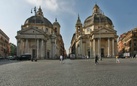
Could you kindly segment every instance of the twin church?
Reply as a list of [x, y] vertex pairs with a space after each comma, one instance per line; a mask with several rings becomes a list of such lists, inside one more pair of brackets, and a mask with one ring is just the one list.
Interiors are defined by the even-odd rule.
[[[101, 12], [99, 7], [96, 3], [94, 7], [93, 6], [93, 11], [92, 15], [87, 18], [84, 22], [84, 24], [82, 24], [79, 15], [75, 25], [76, 30], [72, 37], [70, 49], [69, 48], [70, 53], [75, 55], [75, 58], [83, 58], [83, 56], [89, 56], [90, 58], [94, 58], [96, 54], [97, 55], [101, 58], [104, 57], [112, 57], [116, 55], [117, 53], [117, 41], [118, 35], [117, 37], [117, 32], [114, 28], [114, 26], [111, 20]], [[41, 7], [39, 7], [39, 8], [36, 12], [36, 9], [34, 10], [36, 15], [32, 16], [25, 21], [24, 25], [21, 26], [21, 31], [20, 29], [17, 33], [16, 40], [17, 38], [17, 56], [19, 56], [25, 54], [30, 54], [34, 57], [35, 56], [39, 59], [58, 59], [60, 55], [66, 56], [66, 51], [64, 45], [64, 43], [62, 37], [60, 33], [61, 27], [56, 18], [55, 21], [56, 22], [51, 23], [48, 19], [44, 17]]]
[[21, 26], [21, 31], [20, 29], [17, 33], [16, 40], [17, 38], [17, 56], [20, 56], [26, 54], [31, 54], [32, 57], [37, 57], [37, 59], [55, 59], [59, 58], [60, 55], [65, 55], [66, 50], [65, 52], [64, 43], [62, 37], [60, 33], [60, 29], [61, 27], [57, 19], [54, 20], [56, 21], [52, 24], [48, 19], [44, 17], [41, 7], [39, 7], [38, 12], [34, 7], [35, 14], [36, 15], [32, 16], [25, 21], [24, 25]]
[[114, 57], [117, 53], [117, 39], [118, 37], [117, 32], [114, 28], [113, 21], [112, 23], [111, 19], [104, 15], [101, 11], [98, 5], [96, 3], [94, 7], [93, 6], [93, 11], [92, 15], [86, 18], [84, 22], [84, 24], [82, 24], [79, 15], [75, 26], [76, 30], [75, 33], [74, 33], [71, 41], [70, 52], [75, 55], [76, 58], [81, 58], [85, 57], [94, 58], [97, 54], [100, 59], [102, 59], [104, 57]]

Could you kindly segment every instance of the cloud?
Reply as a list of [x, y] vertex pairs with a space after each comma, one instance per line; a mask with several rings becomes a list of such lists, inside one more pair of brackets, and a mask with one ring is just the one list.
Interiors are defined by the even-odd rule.
[[38, 6], [42, 4], [43, 0], [26, 0], [27, 2], [33, 5]]
[[75, 2], [75, 0], [66, 0], [68, 1], [64, 0], [26, 0], [29, 4], [37, 6], [43, 6], [41, 7], [47, 10], [52, 12], [59, 13], [65, 12], [71, 14], [75, 14], [74, 8]]
[[54, 11], [58, 10], [59, 8], [59, 3], [58, 5], [57, 0], [45, 0], [45, 4], [47, 9]]

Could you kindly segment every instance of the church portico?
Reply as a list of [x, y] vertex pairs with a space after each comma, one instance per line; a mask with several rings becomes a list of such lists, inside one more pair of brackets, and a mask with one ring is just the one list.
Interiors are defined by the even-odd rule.
[[[90, 42], [93, 43], [93, 56], [98, 55], [100, 57], [114, 57], [115, 53], [116, 54], [115, 49], [116, 45], [115, 47], [116, 43], [115, 43], [113, 38], [98, 38], [94, 39]], [[92, 50], [92, 47], [91, 48]]]
[[[39, 58], [44, 58], [45, 55], [44, 55], [44, 44], [42, 39], [36, 39], [34, 38], [32, 39], [32, 38], [31, 39], [28, 39], [28, 38], [25, 39], [24, 37], [23, 39], [20, 39], [21, 43], [20, 43], [21, 47], [18, 47], [18, 49], [20, 49], [22, 52], [19, 54], [19, 52], [18, 52], [18, 55], [31, 54], [31, 55], [33, 54], [33, 51], [35, 52], [36, 55], [37, 55], [37, 58], [39, 59]], [[19, 44], [18, 44], [19, 45]], [[19, 50], [18, 51], [19, 51]]]

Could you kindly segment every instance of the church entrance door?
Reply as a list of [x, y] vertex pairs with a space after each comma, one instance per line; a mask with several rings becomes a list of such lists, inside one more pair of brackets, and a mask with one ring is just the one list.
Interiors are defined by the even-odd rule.
[[36, 58], [36, 50], [34, 48], [32, 51], [32, 58]]
[[101, 48], [101, 57], [104, 57], [104, 48]]

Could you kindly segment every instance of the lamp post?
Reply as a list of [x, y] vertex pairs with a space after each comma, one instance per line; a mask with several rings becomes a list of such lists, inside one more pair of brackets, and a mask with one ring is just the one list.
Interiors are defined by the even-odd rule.
[[36, 38], [36, 34], [33, 30], [33, 34], [35, 34], [35, 38], [34, 36], [35, 40], [35, 47], [32, 52], [33, 55], [31, 56], [33, 56], [31, 60], [32, 62], [33, 60], [37, 61], [37, 43]]
[[99, 51], [98, 51], [100, 59], [101, 60], [102, 60], [101, 53], [101, 31], [100, 33], [101, 29], [101, 16], [100, 14], [99, 21], [99, 42], [98, 40], [99, 44], [98, 48], [99, 46]]
[[[36, 31], [34, 32], [33, 30], [33, 32], [35, 35], [35, 46], [36, 44], [35, 49], [35, 54], [32, 55], [35, 55], [32, 60], [33, 62], [34, 57], [36, 62], [37, 60], [37, 46], [36, 35]], [[35, 27], [32, 27], [36, 29], [35, 26], [36, 28], [36, 7], [35, 7], [31, 9], [31, 13], [33, 13], [32, 9], [34, 9], [35, 17], [35, 22], [34, 23]]]

